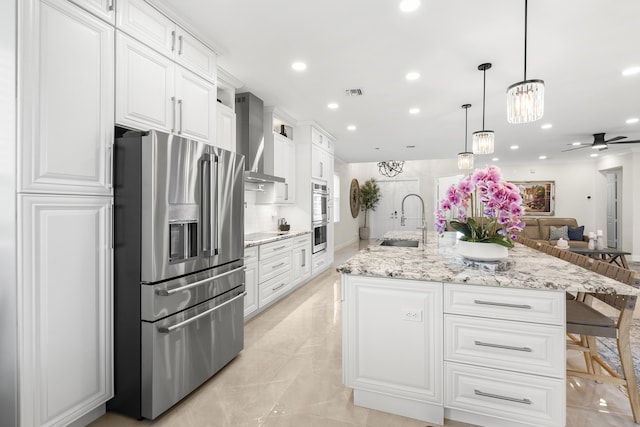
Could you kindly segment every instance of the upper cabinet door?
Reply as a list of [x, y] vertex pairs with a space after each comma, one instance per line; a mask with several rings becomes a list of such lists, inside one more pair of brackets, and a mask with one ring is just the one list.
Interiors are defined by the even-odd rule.
[[186, 68], [208, 80], [215, 82], [217, 73], [216, 56], [209, 48], [194, 37], [177, 27], [177, 35], [175, 55], [175, 60]]
[[211, 142], [215, 141], [216, 107], [216, 90], [213, 84], [190, 72], [180, 67], [176, 67], [175, 91], [177, 102], [177, 118], [176, 133], [181, 136], [202, 140], [206, 142]]
[[177, 40], [176, 33], [176, 25], [164, 15], [148, 4], [143, 0], [122, 0], [118, 1], [117, 27], [131, 36], [166, 56], [172, 59]]
[[217, 137], [216, 135], [215, 145], [221, 148], [231, 151], [236, 151], [236, 117], [234, 111], [230, 108], [222, 104], [218, 103], [216, 105], [216, 114], [217, 118], [216, 129]]
[[115, 23], [115, 0], [70, 0], [74, 3], [78, 5], [111, 24]]
[[80, 8], [64, 0], [31, 0], [29, 6], [34, 10], [33, 17], [25, 15], [21, 31], [22, 71], [23, 79], [20, 87], [22, 139], [19, 149], [21, 166], [20, 190], [26, 192], [74, 193], [112, 195], [112, 156], [114, 119], [114, 31], [111, 26]]
[[118, 31], [116, 35], [117, 54], [116, 69], [116, 122], [121, 125], [143, 130], [153, 129], [171, 132], [176, 128], [177, 100], [173, 95], [174, 77], [174, 65], [170, 60]]

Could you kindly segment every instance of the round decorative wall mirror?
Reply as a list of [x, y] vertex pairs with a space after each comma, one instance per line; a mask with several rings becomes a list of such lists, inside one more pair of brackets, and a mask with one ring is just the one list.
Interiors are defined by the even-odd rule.
[[350, 191], [349, 196], [351, 213], [353, 218], [355, 218], [359, 215], [360, 209], [360, 187], [358, 181], [354, 178], [351, 182], [350, 187]]

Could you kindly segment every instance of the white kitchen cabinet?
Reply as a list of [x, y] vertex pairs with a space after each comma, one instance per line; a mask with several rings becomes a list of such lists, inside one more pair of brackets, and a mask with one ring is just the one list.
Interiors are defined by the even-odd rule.
[[294, 239], [292, 252], [291, 273], [291, 277], [292, 285], [295, 286], [307, 280], [311, 275], [311, 235], [304, 235]]
[[202, 140], [214, 144], [216, 135], [215, 130], [216, 91], [214, 85], [181, 67], [176, 67], [175, 95], [177, 99], [177, 134], [184, 137]]
[[[345, 385], [354, 388], [354, 405], [380, 409], [377, 403], [383, 400], [394, 402], [408, 412], [404, 415], [439, 424], [444, 424], [442, 357], [442, 283], [343, 275], [343, 373]], [[394, 404], [384, 409], [394, 413]]]
[[25, 192], [72, 193], [112, 195], [112, 156], [114, 121], [114, 74], [113, 70], [114, 52], [114, 29], [106, 23], [73, 4], [63, 0], [29, 1], [33, 16], [24, 16], [21, 34], [21, 54], [23, 79], [20, 86], [21, 112], [21, 142], [18, 146], [21, 168], [19, 189]]
[[218, 103], [216, 107], [216, 138], [215, 145], [221, 148], [236, 152], [236, 117], [235, 112], [224, 104]]
[[285, 178], [285, 183], [274, 183], [275, 203], [294, 204], [296, 199], [296, 162], [295, 145], [293, 141], [281, 135], [274, 133], [274, 175]]
[[216, 82], [216, 54], [201, 42], [143, 0], [119, 0], [118, 8], [117, 28], [121, 30], [170, 59], [182, 65], [191, 71], [212, 82]]
[[215, 138], [215, 85], [176, 65], [170, 60], [144, 45], [120, 32], [116, 33], [116, 122], [121, 125], [144, 130], [151, 128], [212, 143]]
[[19, 239], [21, 243], [20, 330], [20, 418], [22, 426], [65, 426], [113, 397], [112, 372], [112, 199], [107, 197], [33, 195], [19, 195]]
[[115, 4], [116, 0], [70, 0], [76, 4], [102, 19], [108, 22], [113, 25], [115, 22]]
[[245, 318], [256, 311], [258, 308], [258, 246], [247, 248], [245, 248], [244, 256], [245, 266], [245, 289], [246, 295], [244, 301], [244, 316]]

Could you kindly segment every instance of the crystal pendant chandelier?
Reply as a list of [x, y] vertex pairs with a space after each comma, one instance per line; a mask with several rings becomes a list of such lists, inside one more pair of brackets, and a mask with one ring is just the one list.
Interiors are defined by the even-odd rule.
[[485, 130], [485, 106], [486, 84], [486, 70], [491, 68], [492, 64], [490, 63], [483, 63], [478, 66], [478, 70], [483, 71], [483, 103], [482, 126], [482, 131], [477, 131], [472, 134], [473, 148], [472, 150], [474, 154], [490, 154], [494, 152], [494, 132], [491, 130]]
[[463, 170], [468, 170], [473, 169], [474, 161], [474, 156], [473, 152], [469, 152], [467, 148], [467, 141], [468, 131], [467, 127], [468, 119], [468, 110], [471, 106], [471, 104], [465, 104], [460, 107], [465, 109], [465, 151], [458, 153], [458, 169]]
[[389, 177], [394, 177], [401, 173], [403, 169], [404, 161], [398, 161], [391, 160], [387, 161], [378, 162], [377, 165], [379, 169], [379, 173], [384, 176]]
[[524, 61], [524, 77], [523, 81], [515, 83], [508, 87], [507, 92], [507, 118], [509, 123], [524, 123], [536, 121], [543, 117], [544, 109], [544, 81], [536, 79], [527, 80], [526, 75], [527, 45], [527, 0], [525, 0], [525, 16]]

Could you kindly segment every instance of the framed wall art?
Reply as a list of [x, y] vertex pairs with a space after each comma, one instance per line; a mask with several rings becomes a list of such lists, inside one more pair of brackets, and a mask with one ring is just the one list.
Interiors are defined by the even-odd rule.
[[523, 201], [522, 205], [525, 210], [525, 216], [553, 216], [555, 213], [555, 181], [509, 181], [518, 187]]
[[360, 210], [360, 189], [358, 181], [354, 178], [351, 182], [350, 187], [350, 194], [349, 196], [351, 213], [353, 218], [357, 218], [359, 214]]

